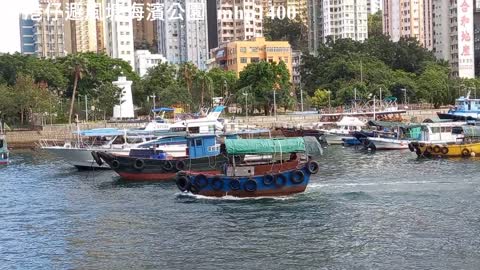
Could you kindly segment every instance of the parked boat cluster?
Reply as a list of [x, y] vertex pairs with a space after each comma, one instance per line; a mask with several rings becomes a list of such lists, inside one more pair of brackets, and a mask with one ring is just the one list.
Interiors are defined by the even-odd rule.
[[[224, 107], [219, 105], [204, 117], [190, 120], [182, 120], [170, 125], [161, 119], [155, 119], [143, 129], [125, 130], [109, 128], [75, 131], [75, 140], [63, 142], [44, 140], [40, 141], [40, 148], [61, 158], [79, 169], [112, 169], [125, 181], [176, 181], [178, 189], [182, 192], [216, 197], [231, 196], [242, 197], [281, 196], [304, 192], [312, 175], [319, 172], [319, 159], [327, 145], [336, 144], [371, 151], [408, 149], [420, 158], [449, 157], [470, 157], [480, 154], [480, 126], [476, 126], [474, 121], [458, 121], [460, 116], [453, 116], [448, 119], [431, 120], [420, 123], [409, 123], [377, 120], [378, 112], [359, 114], [346, 114], [328, 115], [329, 119], [339, 119], [334, 122], [313, 123], [311, 128], [276, 128], [284, 134], [283, 138], [272, 138], [270, 129], [241, 129], [237, 128], [227, 131], [224, 121], [218, 118]], [[5, 138], [0, 128], [0, 164], [8, 161], [8, 153]], [[461, 97], [458, 107], [469, 108], [464, 102], [477, 102]], [[384, 111], [382, 119], [389, 119], [388, 115], [399, 111]], [[459, 108], [449, 111], [452, 115], [459, 112]], [[442, 113], [441, 118], [448, 118]]]

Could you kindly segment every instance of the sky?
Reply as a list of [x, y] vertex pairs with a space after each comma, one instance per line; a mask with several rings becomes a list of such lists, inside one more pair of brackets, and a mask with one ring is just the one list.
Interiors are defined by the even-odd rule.
[[20, 51], [19, 23], [19, 13], [23, 12], [30, 13], [38, 6], [38, 0], [1, 0], [2, 6], [0, 9], [0, 37], [2, 37], [0, 44], [0, 52], [5, 53], [9, 52], [12, 53], [16, 51]]

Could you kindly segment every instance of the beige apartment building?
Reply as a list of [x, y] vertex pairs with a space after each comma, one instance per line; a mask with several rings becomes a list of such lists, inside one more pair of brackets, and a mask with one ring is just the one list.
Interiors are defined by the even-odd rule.
[[262, 15], [263, 5], [262, 0], [217, 0], [217, 21], [218, 43], [219, 45], [223, 43], [239, 40], [248, 40], [257, 37], [263, 37], [263, 13]]

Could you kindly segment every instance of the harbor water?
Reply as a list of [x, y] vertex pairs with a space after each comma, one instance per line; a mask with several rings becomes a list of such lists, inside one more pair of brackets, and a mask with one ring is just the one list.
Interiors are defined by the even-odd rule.
[[330, 147], [320, 161], [320, 173], [313, 177], [305, 193], [285, 198], [237, 199], [233, 198], [213, 199], [181, 195], [173, 183], [127, 183], [120, 181], [113, 171], [78, 171], [62, 161], [41, 152], [12, 152], [10, 165], [0, 168], [0, 269], [478, 269], [480, 262], [480, 159], [420, 160], [410, 151], [365, 153], [339, 147]]

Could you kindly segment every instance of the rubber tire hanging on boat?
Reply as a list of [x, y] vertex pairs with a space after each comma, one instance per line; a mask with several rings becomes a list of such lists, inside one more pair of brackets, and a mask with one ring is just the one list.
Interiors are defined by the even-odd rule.
[[257, 189], [258, 185], [256, 181], [257, 180], [255, 180], [251, 178], [247, 180], [244, 184], [244, 190], [248, 192], [255, 192]]
[[120, 167], [120, 163], [119, 161], [115, 159], [115, 160], [112, 161], [111, 167], [114, 169], [118, 169]]
[[448, 154], [449, 150], [447, 147], [442, 147], [441, 149], [441, 153], [445, 155]]
[[426, 147], [426, 151], [430, 153], [434, 152], [433, 151], [433, 149], [431, 145], [429, 145]]
[[285, 186], [287, 182], [287, 178], [286, 176], [282, 174], [278, 174], [277, 176], [276, 174], [275, 181], [275, 186], [280, 187], [281, 187]]
[[203, 174], [199, 174], [194, 177], [193, 184], [197, 186], [200, 190], [201, 189], [205, 188], [208, 184], [208, 178]]
[[91, 154], [94, 160], [98, 166], [102, 166], [103, 164], [103, 160], [99, 157], [97, 152], [96, 151], [92, 151]]
[[212, 180], [211, 185], [213, 190], [217, 191], [222, 190], [224, 186], [224, 182], [222, 178], [218, 176], [215, 176]]
[[319, 169], [319, 165], [318, 162], [312, 160], [307, 163], [307, 169], [310, 174], [314, 174], [318, 173]]
[[240, 179], [233, 178], [232, 180], [231, 178], [229, 185], [230, 189], [234, 191], [242, 189], [241, 188], [241, 184], [239, 180]]
[[175, 169], [178, 171], [180, 171], [184, 170], [186, 165], [184, 161], [182, 160], [178, 160], [180, 161], [177, 161], [175, 165]]
[[466, 148], [464, 148], [461, 153], [463, 157], [469, 157], [470, 155], [470, 150], [469, 150]]
[[440, 153], [441, 149], [442, 148], [438, 145], [435, 145], [432, 150], [433, 150], [434, 153]]
[[266, 174], [268, 175], [264, 175], [263, 179], [263, 183], [265, 186], [269, 186], [273, 184], [275, 180], [275, 179], [274, 175], [270, 174]]
[[299, 170], [295, 170], [297, 171], [292, 172], [290, 177], [290, 181], [294, 184], [298, 184], [302, 183], [305, 179], [305, 175], [303, 171]]
[[408, 147], [411, 152], [414, 152], [415, 150], [414, 146], [413, 146], [411, 142], [410, 144], [409, 142]]
[[190, 184], [190, 179], [185, 175], [180, 175], [182, 176], [177, 176], [176, 183], [176, 184], [180, 191], [184, 192], [188, 190], [190, 188], [191, 182]]
[[138, 170], [143, 170], [143, 169], [145, 165], [145, 163], [143, 159], [136, 159], [134, 163], [134, 168]]
[[167, 160], [165, 160], [164, 164], [162, 166], [163, 170], [168, 171], [170, 171], [174, 169], [174, 167], [171, 161]]

